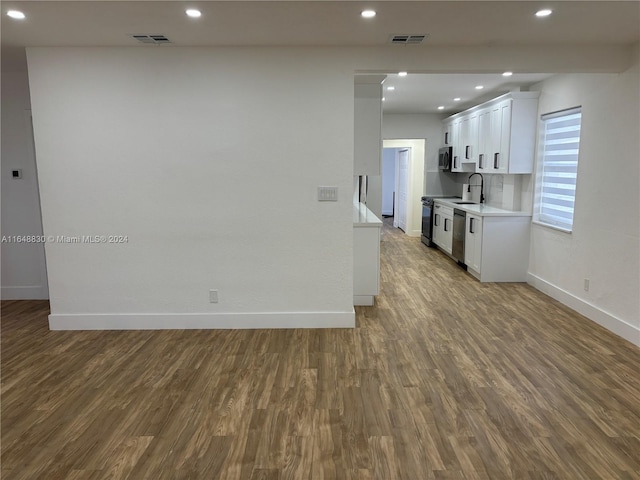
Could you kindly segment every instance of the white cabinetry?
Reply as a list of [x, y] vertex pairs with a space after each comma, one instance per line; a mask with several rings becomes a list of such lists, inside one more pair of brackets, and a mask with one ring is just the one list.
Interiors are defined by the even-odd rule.
[[433, 239], [434, 243], [440, 247], [444, 251], [449, 254], [452, 254], [453, 232], [453, 208], [435, 203], [434, 206], [434, 216]]
[[380, 235], [382, 222], [363, 204], [354, 205], [354, 251], [353, 255], [354, 273], [354, 305], [374, 305], [374, 295], [379, 294], [380, 260]]
[[467, 213], [465, 241], [465, 261], [468, 271], [482, 282], [526, 282], [529, 256], [530, 217], [526, 216], [483, 216], [471, 215]]
[[461, 122], [461, 151], [462, 163], [476, 163], [478, 143], [478, 112], [474, 111], [464, 117]]
[[457, 119], [451, 122], [451, 140], [452, 150], [451, 169], [453, 172], [457, 172], [462, 171], [462, 161], [460, 153], [462, 144], [461, 139], [461, 119]]
[[453, 144], [452, 134], [453, 122], [445, 122], [443, 128], [443, 144], [446, 146], [452, 146]]
[[374, 76], [375, 83], [354, 84], [354, 175], [368, 175], [377, 176], [381, 175], [382, 141], [382, 84], [383, 76]]
[[489, 159], [491, 155], [491, 109], [486, 109], [479, 112], [478, 119], [478, 139], [477, 164], [476, 171], [480, 173], [487, 173], [489, 166]]
[[444, 120], [444, 125], [452, 125], [453, 149], [454, 158], [452, 171], [459, 172], [475, 171], [481, 173], [518, 174], [533, 173], [538, 96], [540, 92], [511, 92], [495, 99], [459, 113]]
[[473, 270], [479, 274], [481, 270], [482, 240], [482, 217], [474, 215], [468, 214], [466, 216], [465, 245], [465, 262], [469, 270]]

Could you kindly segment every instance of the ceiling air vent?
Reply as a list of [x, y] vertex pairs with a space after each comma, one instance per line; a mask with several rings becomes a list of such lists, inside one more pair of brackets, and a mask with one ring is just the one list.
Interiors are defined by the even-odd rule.
[[428, 34], [411, 34], [407, 35], [392, 35], [390, 39], [390, 44], [414, 45], [421, 44], [428, 36]]
[[148, 44], [167, 44], [172, 42], [164, 35], [160, 34], [135, 34], [130, 36], [141, 43]]

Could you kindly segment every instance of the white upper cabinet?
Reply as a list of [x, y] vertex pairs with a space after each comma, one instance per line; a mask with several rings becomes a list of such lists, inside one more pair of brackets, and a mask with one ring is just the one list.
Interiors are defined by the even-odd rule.
[[453, 122], [447, 122], [449, 123], [444, 123], [443, 134], [443, 145], [446, 146], [452, 146], [453, 144], [452, 134]]
[[475, 111], [466, 116], [462, 121], [462, 153], [461, 151], [462, 159], [462, 163], [476, 163], [478, 144], [478, 112]]
[[357, 76], [354, 88], [354, 176], [365, 175], [377, 176], [381, 175], [382, 148], [382, 82], [386, 76]]
[[445, 124], [460, 125], [459, 141], [454, 144], [454, 160], [456, 155], [460, 158], [452, 170], [460, 172], [475, 171], [480, 173], [525, 174], [533, 172], [538, 96], [539, 92], [512, 92], [443, 120]]
[[462, 172], [462, 157], [461, 153], [462, 147], [462, 130], [461, 126], [462, 120], [458, 118], [453, 121], [451, 125], [452, 151], [451, 170], [454, 172]]
[[477, 166], [476, 171], [480, 173], [484, 173], [488, 172], [489, 158], [491, 154], [491, 109], [487, 108], [479, 112], [478, 117], [478, 138], [477, 161]]

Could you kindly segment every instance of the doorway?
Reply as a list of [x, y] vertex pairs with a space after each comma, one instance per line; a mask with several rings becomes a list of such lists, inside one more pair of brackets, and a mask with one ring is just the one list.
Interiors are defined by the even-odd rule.
[[[383, 161], [381, 182], [383, 186], [382, 198], [383, 208], [383, 214], [389, 213], [389, 202], [391, 202], [391, 212], [393, 216], [393, 226], [403, 230], [409, 236], [420, 237], [421, 233], [422, 211], [421, 198], [424, 194], [424, 186], [426, 139], [391, 139], [383, 141]], [[393, 168], [389, 168], [390, 161]], [[392, 189], [388, 185], [393, 185]]]
[[395, 168], [396, 172], [395, 177], [395, 190], [397, 199], [397, 209], [394, 213], [394, 227], [399, 228], [406, 233], [407, 231], [407, 215], [408, 197], [409, 159], [410, 149], [406, 148], [396, 150]]

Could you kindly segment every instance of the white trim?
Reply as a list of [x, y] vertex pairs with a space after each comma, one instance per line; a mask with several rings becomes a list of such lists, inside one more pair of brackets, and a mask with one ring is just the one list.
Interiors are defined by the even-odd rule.
[[546, 294], [572, 309], [624, 339], [640, 347], [640, 328], [636, 327], [617, 317], [591, 304], [529, 272], [527, 275], [527, 283], [542, 292]]
[[533, 219], [532, 222], [533, 224], [563, 232], [571, 234], [572, 233], [572, 229], [568, 229], [563, 227], [547, 223], [544, 222], [538, 219]]
[[374, 296], [372, 295], [354, 295], [353, 299], [354, 305], [359, 306], [373, 306], [374, 304]]
[[355, 328], [355, 310], [342, 312], [263, 312], [241, 313], [215, 313], [127, 314], [49, 314], [49, 326], [51, 330], [153, 330], [176, 329], [275, 329], [298, 328]]
[[1, 287], [0, 295], [2, 300], [44, 300], [49, 298], [47, 288], [40, 285], [34, 286], [9, 286]]

